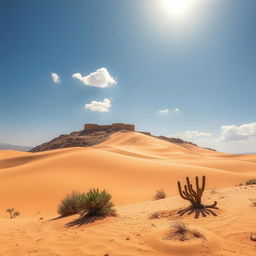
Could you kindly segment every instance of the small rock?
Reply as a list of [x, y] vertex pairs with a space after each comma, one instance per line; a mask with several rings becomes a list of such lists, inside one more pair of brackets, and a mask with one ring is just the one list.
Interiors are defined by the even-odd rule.
[[250, 237], [250, 241], [251, 240], [255, 242], [256, 242], [256, 234], [251, 233]]

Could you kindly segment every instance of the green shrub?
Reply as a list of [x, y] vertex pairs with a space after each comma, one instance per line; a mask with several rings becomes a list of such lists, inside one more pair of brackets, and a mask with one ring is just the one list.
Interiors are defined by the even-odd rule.
[[116, 212], [114, 208], [114, 204], [111, 201], [112, 196], [105, 190], [99, 191], [101, 190], [97, 189], [93, 188], [94, 189], [90, 189], [87, 193], [81, 195], [80, 207], [81, 213], [82, 216], [93, 217], [98, 217], [113, 216], [117, 213]]
[[166, 198], [166, 194], [164, 190], [162, 189], [158, 189], [160, 190], [157, 190], [155, 195], [154, 196], [154, 200], [157, 200]]
[[247, 185], [255, 185], [256, 183], [256, 179], [251, 179], [247, 181], [244, 183]]
[[11, 219], [16, 217], [20, 215], [20, 214], [17, 210], [16, 212], [14, 208], [9, 208], [5, 211], [8, 212]]
[[80, 209], [80, 205], [81, 199], [82, 194], [75, 191], [73, 191], [73, 192], [65, 197], [60, 203], [58, 207], [58, 212], [62, 217], [67, 216], [79, 213]]

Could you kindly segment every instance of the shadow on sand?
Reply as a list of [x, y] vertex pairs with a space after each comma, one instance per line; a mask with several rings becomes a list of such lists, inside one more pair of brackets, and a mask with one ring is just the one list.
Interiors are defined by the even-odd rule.
[[216, 201], [211, 205], [200, 205], [200, 207], [196, 207], [192, 205], [191, 206], [184, 209], [178, 211], [177, 213], [181, 216], [183, 216], [186, 212], [188, 216], [194, 213], [195, 213], [195, 218], [199, 218], [201, 214], [204, 218], [205, 217], [208, 215], [217, 216], [217, 214], [212, 210], [210, 209], [218, 209], [220, 208], [216, 207], [217, 203]]
[[[67, 228], [76, 226], [80, 227], [80, 226], [93, 223], [98, 220], [102, 220], [108, 217], [115, 217], [119, 216], [115, 214], [111, 214], [106, 216], [93, 216], [89, 215], [85, 214], [87, 215], [82, 215], [76, 219], [69, 222], [65, 224], [65, 228], [66, 226]], [[48, 221], [53, 221], [65, 218], [76, 215], [77, 214], [72, 214], [74, 215], [64, 216], [59, 216], [51, 219]]]
[[79, 218], [69, 222], [66, 225], [65, 223], [65, 227], [66, 227], [70, 228], [68, 227], [80, 226], [92, 223], [98, 220], [101, 220], [105, 218], [101, 216], [91, 216], [85, 215], [80, 217]]

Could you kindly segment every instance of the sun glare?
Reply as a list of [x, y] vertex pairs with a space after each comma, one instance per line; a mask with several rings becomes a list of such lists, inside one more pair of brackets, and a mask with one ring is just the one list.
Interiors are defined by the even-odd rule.
[[163, 0], [163, 2], [165, 6], [169, 13], [176, 15], [180, 15], [184, 13], [185, 11], [189, 6], [192, 2], [194, 0]]

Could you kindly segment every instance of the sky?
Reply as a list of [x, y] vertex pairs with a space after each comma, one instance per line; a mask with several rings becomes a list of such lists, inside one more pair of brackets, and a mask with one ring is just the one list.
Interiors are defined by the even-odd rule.
[[177, 7], [177, 0], [53, 0], [2, 0], [0, 4], [0, 142], [13, 144], [35, 146], [60, 135], [83, 129], [84, 123], [109, 124], [115, 122], [135, 123], [137, 131], [148, 131], [155, 135], [162, 135], [182, 138], [205, 147], [210, 147], [222, 152], [239, 153], [256, 152], [256, 0], [182, 0], [183, 4]]

